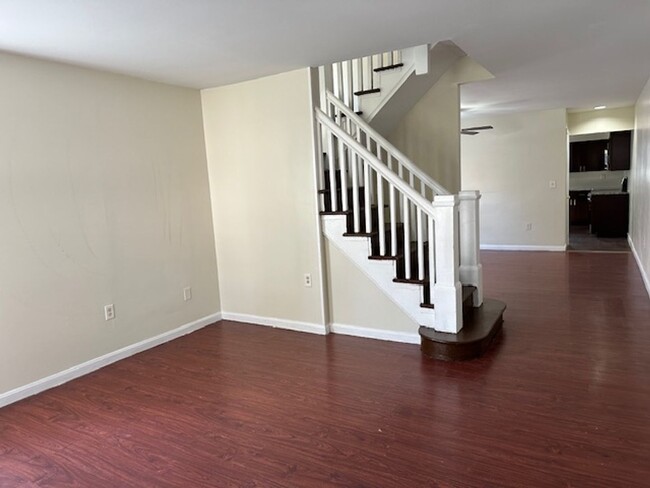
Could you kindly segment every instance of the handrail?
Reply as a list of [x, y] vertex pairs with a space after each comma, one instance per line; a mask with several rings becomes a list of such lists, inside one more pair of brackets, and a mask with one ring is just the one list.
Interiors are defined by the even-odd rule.
[[444, 195], [450, 194], [450, 192], [424, 172], [392, 144], [377, 132], [366, 122], [353, 111], [343, 103], [330, 91], [326, 89], [326, 94], [328, 101], [334, 105], [359, 127], [361, 127], [368, 133], [372, 132], [372, 137], [382, 145], [389, 152], [405, 166], [409, 171], [434, 190], [434, 193]]
[[447, 205], [433, 201], [429, 201], [387, 167], [378, 157], [357, 141], [343, 129], [339, 126], [318, 107], [314, 107], [315, 114], [318, 121], [327, 128], [356, 152], [378, 173], [389, 183], [397, 189], [408, 198], [430, 217], [435, 220], [435, 215], [433, 208]]

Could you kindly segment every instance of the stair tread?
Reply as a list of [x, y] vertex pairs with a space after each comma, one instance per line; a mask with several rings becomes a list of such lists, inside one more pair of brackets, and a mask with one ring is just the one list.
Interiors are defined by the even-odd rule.
[[[345, 237], [367, 237], [371, 238], [379, 235], [379, 230], [376, 228], [369, 233], [365, 232], [347, 232], [342, 235]], [[396, 223], [396, 229], [403, 229], [403, 223]], [[390, 233], [391, 229], [388, 225], [385, 229], [385, 233]], [[387, 240], [387, 246], [389, 243]]]
[[429, 283], [428, 277], [422, 280], [417, 279], [401, 278], [393, 278], [393, 282], [397, 283], [412, 284], [423, 286]]
[[362, 90], [355, 92], [354, 93], [355, 96], [360, 96], [370, 94], [378, 93], [381, 91], [380, 88], [371, 88], [373, 89]]
[[377, 68], [376, 68], [372, 71], [376, 72], [379, 72], [391, 70], [400, 68], [404, 66], [404, 63], [396, 63], [394, 64]]

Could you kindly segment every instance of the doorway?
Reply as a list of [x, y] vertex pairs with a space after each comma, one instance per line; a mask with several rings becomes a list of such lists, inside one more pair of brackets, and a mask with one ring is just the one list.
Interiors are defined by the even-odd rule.
[[614, 252], [630, 252], [627, 239], [629, 216], [629, 195], [627, 185], [629, 175], [631, 151], [632, 130], [576, 135], [569, 137], [569, 222], [568, 251]]

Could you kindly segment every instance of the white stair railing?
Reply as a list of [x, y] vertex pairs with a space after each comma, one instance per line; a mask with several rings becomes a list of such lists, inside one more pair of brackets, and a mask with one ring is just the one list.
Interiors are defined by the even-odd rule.
[[384, 163], [390, 170], [394, 171], [406, 182], [426, 199], [432, 200], [435, 195], [445, 195], [450, 193], [415, 164], [393, 145], [377, 132], [365, 121], [355, 113], [331, 92], [326, 90], [324, 109], [331, 119], [335, 121], [359, 142], [363, 142], [369, 150], [375, 153], [378, 159]]
[[[424, 192], [417, 191], [411, 183], [418, 173], [410, 162], [376, 134], [359, 118], [354, 119], [347, 110], [342, 110], [338, 104], [333, 104], [340, 112], [336, 121], [319, 108], [314, 108], [318, 131], [317, 143], [326, 142], [328, 158], [319, 160], [320, 189], [324, 196], [321, 210], [350, 213], [355, 233], [369, 236], [374, 230], [378, 232], [380, 256], [397, 257], [400, 251], [398, 244], [398, 223], [403, 223], [402, 236], [405, 276], [409, 280], [429, 281], [429, 296], [424, 299], [435, 306], [435, 329], [456, 334], [462, 327], [462, 286], [460, 282], [459, 211], [459, 196], [434, 191], [438, 185], [423, 176], [418, 176], [419, 181], [424, 183]], [[411, 269], [411, 248], [414, 244], [417, 255], [417, 269]], [[390, 229], [390, 248], [386, 241], [386, 226]], [[361, 209], [359, 192], [363, 192], [364, 208]], [[432, 200], [422, 196], [428, 192], [434, 192]], [[388, 167], [392, 156], [398, 157], [392, 162], [398, 166]], [[389, 154], [388, 161], [381, 158], [386, 150]], [[323, 178], [327, 164], [328, 180]], [[352, 193], [352, 203], [347, 196], [350, 189]], [[341, 209], [338, 208], [339, 192], [341, 196]], [[404, 173], [407, 169], [410, 174], [406, 180]], [[346, 112], [345, 120], [339, 115]], [[388, 200], [388, 213], [384, 210]], [[402, 167], [402, 177], [398, 174]], [[362, 233], [361, 220], [364, 224]]]
[[322, 67], [321, 78], [326, 81], [326, 87], [331, 89], [336, 96], [355, 112], [359, 112], [359, 101], [357, 93], [372, 93], [377, 89], [376, 76], [378, 72], [402, 65], [402, 51], [397, 50], [335, 63]]

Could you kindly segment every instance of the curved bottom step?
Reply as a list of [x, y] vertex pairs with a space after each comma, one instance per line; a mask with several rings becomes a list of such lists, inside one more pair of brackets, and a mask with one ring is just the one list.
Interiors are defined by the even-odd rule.
[[483, 306], [471, 310], [473, 311], [466, 315], [463, 329], [457, 334], [442, 333], [426, 327], [420, 327], [419, 332], [421, 339], [421, 350], [423, 354], [431, 358], [449, 361], [466, 360], [477, 358], [486, 352], [501, 332], [503, 320], [503, 313], [506, 308], [506, 304], [500, 301], [491, 299], [484, 299]]

